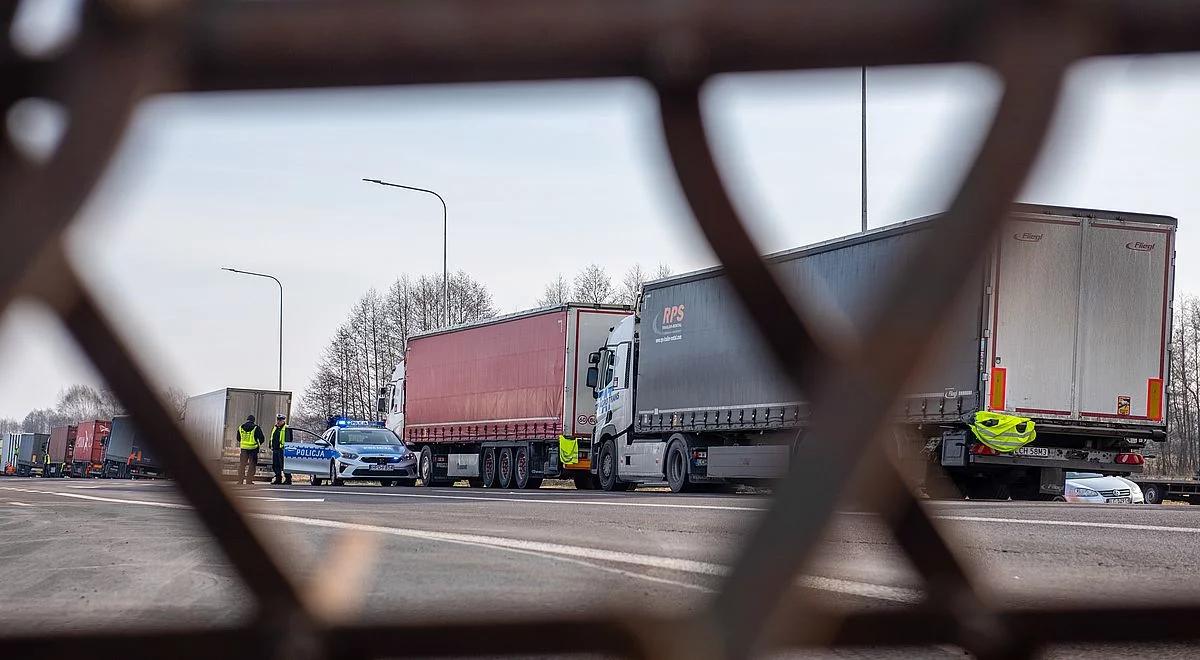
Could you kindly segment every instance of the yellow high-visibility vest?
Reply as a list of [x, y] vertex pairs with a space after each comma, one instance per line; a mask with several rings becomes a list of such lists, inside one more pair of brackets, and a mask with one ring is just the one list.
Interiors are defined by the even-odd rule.
[[571, 465], [579, 462], [578, 440], [560, 435], [559, 440], [559, 454], [560, 462], [564, 465]]
[[970, 424], [973, 435], [983, 444], [1001, 453], [1010, 453], [1036, 440], [1035, 422], [1028, 418], [987, 411], [980, 411], [975, 413]]
[[255, 431], [259, 429], [255, 425], [250, 431], [246, 431], [241, 425], [238, 428], [240, 444], [241, 449], [252, 450], [259, 448], [260, 444], [255, 437]]

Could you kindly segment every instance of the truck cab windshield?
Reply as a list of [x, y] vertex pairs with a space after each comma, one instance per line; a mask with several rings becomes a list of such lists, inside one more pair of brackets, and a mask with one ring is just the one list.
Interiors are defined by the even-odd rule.
[[385, 429], [342, 429], [337, 436], [337, 445], [402, 445], [401, 441], [392, 431]]

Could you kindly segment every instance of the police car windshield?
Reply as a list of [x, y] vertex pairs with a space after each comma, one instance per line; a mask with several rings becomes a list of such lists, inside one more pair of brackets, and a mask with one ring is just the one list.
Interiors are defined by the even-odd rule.
[[337, 437], [337, 444], [342, 445], [400, 445], [401, 441], [392, 431], [385, 429], [341, 429]]

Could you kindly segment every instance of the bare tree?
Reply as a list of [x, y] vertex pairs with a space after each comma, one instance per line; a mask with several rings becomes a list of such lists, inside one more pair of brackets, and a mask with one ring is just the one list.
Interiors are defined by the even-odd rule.
[[558, 274], [556, 278], [546, 285], [542, 295], [536, 302], [537, 306], [542, 307], [560, 305], [570, 301], [571, 293], [570, 286], [563, 274]]
[[574, 279], [573, 286], [573, 298], [579, 302], [601, 304], [612, 302], [615, 296], [612, 282], [606, 271], [597, 264], [590, 264], [578, 273]]
[[630, 306], [634, 305], [641, 290], [642, 285], [647, 279], [647, 274], [639, 264], [635, 264], [626, 271], [621, 283], [621, 288], [617, 298], [617, 302]]
[[[299, 423], [312, 425], [313, 430], [331, 416], [344, 415], [366, 419], [376, 417], [376, 394], [387, 383], [395, 366], [403, 356], [409, 339], [412, 335], [440, 327], [447, 302], [443, 292], [441, 274], [420, 276], [414, 280], [406, 275], [397, 279], [383, 296], [371, 289], [358, 301], [323, 352], [314, 375], [305, 391], [295, 416]], [[485, 286], [460, 270], [451, 276], [449, 283], [449, 319], [452, 324], [461, 324], [495, 316], [497, 312], [490, 292]]]
[[22, 432], [22, 422], [18, 420], [10, 418], [0, 418], [0, 436], [10, 433], [18, 432]]
[[176, 419], [182, 420], [187, 399], [187, 394], [179, 387], [173, 385], [168, 387], [163, 391], [162, 395], [164, 399], [168, 404], [172, 412], [175, 413]]
[[672, 270], [669, 265], [660, 263], [656, 268], [653, 279], [661, 279], [669, 277], [673, 274]]

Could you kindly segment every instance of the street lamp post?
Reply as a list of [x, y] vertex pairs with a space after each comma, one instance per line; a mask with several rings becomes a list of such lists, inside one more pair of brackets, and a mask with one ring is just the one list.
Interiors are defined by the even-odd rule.
[[385, 186], [393, 187], [430, 194], [438, 198], [443, 208], [443, 305], [444, 309], [443, 322], [445, 326], [449, 326], [448, 270], [447, 265], [447, 207], [444, 199], [436, 192], [432, 190], [389, 182], [376, 179], [363, 178], [362, 181]]
[[221, 267], [222, 270], [234, 273], [267, 278], [273, 280], [278, 285], [280, 297], [279, 308], [279, 372], [278, 389], [282, 392], [282, 360], [283, 314], [283, 289], [280, 280], [272, 275], [225, 267]]

